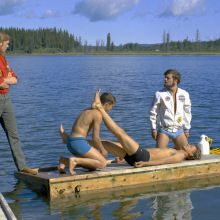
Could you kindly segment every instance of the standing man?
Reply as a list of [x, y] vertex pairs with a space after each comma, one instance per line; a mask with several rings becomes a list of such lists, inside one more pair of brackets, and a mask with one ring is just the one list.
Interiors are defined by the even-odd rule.
[[[37, 172], [27, 167], [24, 156], [21, 149], [20, 142], [17, 130], [16, 122], [13, 107], [8, 93], [9, 91], [9, 87], [13, 85], [17, 84], [17, 77], [13, 71], [9, 66], [4, 56], [5, 55], [0, 54], [0, 122], [4, 131], [5, 131], [11, 150], [15, 164], [18, 170], [19, 171], [32, 174], [37, 174]], [[0, 53], [5, 53], [5, 52], [8, 47], [10, 36], [3, 32], [0, 32]]]
[[156, 148], [163, 148], [167, 147], [170, 138], [172, 139], [175, 146], [178, 151], [183, 145], [187, 145], [188, 143], [187, 139], [189, 135], [189, 130], [191, 127], [190, 123], [192, 118], [191, 113], [191, 103], [189, 95], [185, 90], [178, 88], [178, 84], [180, 83], [181, 77], [180, 73], [174, 69], [169, 69], [164, 73], [165, 77], [164, 86], [165, 88], [160, 91], [156, 91], [150, 112], [149, 110], [152, 133], [152, 137], [156, 140]]

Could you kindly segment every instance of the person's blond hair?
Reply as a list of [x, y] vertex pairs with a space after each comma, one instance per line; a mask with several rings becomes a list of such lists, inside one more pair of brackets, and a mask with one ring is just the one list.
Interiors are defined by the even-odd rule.
[[193, 152], [193, 156], [189, 156], [185, 159], [190, 160], [200, 160], [201, 158], [201, 152], [200, 148], [196, 145], [193, 146], [196, 146], [196, 150]]
[[9, 35], [3, 32], [0, 32], [0, 42], [4, 42], [10, 40], [11, 38]]

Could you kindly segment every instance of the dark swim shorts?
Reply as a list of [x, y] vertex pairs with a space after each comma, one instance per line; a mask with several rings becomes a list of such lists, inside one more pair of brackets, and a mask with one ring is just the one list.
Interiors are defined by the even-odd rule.
[[144, 150], [139, 147], [137, 151], [132, 155], [129, 156], [127, 153], [126, 156], [124, 158], [129, 165], [134, 166], [134, 164], [135, 162], [144, 161], [146, 162], [149, 161], [150, 157], [150, 153], [148, 151]]

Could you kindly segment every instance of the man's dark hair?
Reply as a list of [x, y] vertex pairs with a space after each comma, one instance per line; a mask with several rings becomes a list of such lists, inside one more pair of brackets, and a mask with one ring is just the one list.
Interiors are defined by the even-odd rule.
[[172, 74], [172, 77], [174, 80], [177, 79], [177, 84], [179, 84], [181, 79], [181, 75], [180, 74], [177, 70], [173, 69], [168, 69], [164, 74], [166, 77], [168, 74]]
[[103, 106], [104, 104], [109, 102], [111, 105], [115, 105], [116, 103], [116, 97], [114, 97], [111, 93], [107, 92], [103, 93], [100, 97], [100, 99]]

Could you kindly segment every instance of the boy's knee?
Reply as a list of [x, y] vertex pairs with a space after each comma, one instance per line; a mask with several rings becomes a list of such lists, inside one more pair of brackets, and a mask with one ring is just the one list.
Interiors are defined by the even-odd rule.
[[103, 161], [101, 161], [100, 169], [101, 168], [102, 169], [106, 167], [107, 165], [107, 161], [105, 160]]

